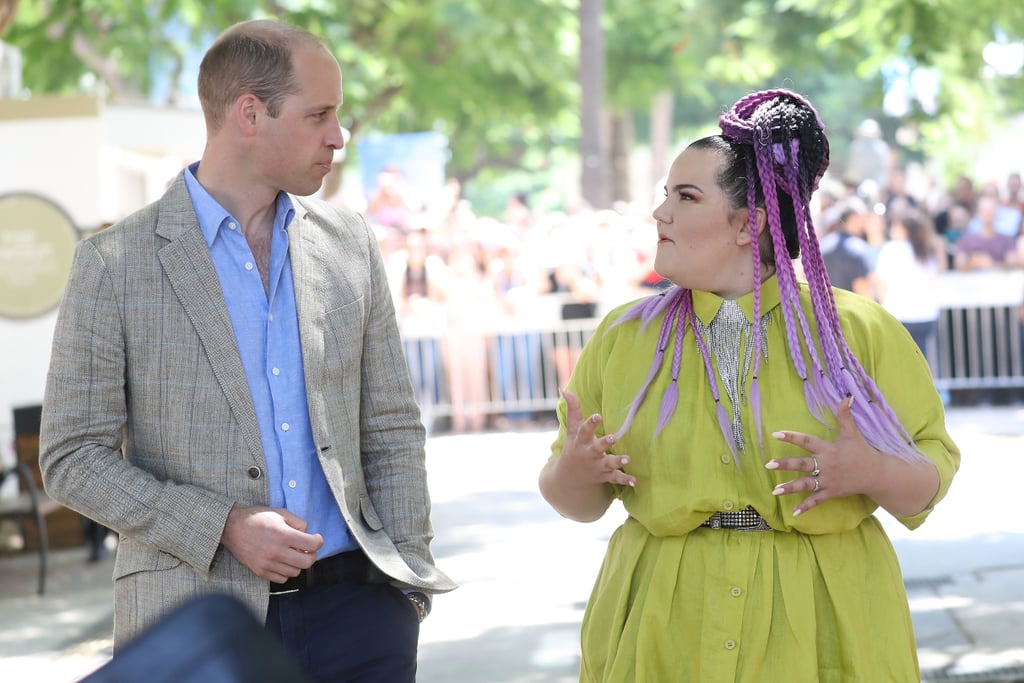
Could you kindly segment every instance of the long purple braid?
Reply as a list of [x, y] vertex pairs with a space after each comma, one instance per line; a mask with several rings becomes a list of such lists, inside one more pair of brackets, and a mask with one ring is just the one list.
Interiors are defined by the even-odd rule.
[[[722, 179], [746, 184], [742, 190], [750, 216], [752, 235], [756, 235], [756, 207], [764, 205], [790, 357], [803, 384], [807, 408], [817, 419], [827, 424], [827, 416], [834, 416], [845, 397], [854, 396], [853, 418], [867, 441], [877, 449], [910, 462], [924, 457], [846, 342], [811, 216], [810, 199], [829, 164], [828, 143], [820, 117], [808, 100], [786, 89], [757, 92], [743, 98], [718, 120], [723, 135], [697, 141], [692, 145], [725, 150], [743, 157], [745, 179]], [[709, 352], [696, 324], [691, 291], [675, 286], [658, 295], [639, 301], [614, 324], [641, 318], [644, 328], [664, 313], [655, 357], [646, 380], [631, 405], [625, 421], [617, 432], [620, 436], [628, 430], [664, 360], [669, 338], [675, 330], [671, 385], [662, 400], [657, 431], [661, 432], [676, 407], [682, 338], [689, 327], [702, 356], [722, 432], [736, 457], [729, 419], [721, 402]], [[762, 248], [754, 238], [753, 328], [754, 360], [751, 387], [751, 404], [759, 440], [763, 445], [758, 375], [762, 355], [761, 336], [757, 332], [761, 317]], [[792, 259], [799, 257], [807, 281], [818, 338], [816, 342], [800, 302], [799, 287]], [[791, 235], [783, 228], [785, 222], [792, 226]]]

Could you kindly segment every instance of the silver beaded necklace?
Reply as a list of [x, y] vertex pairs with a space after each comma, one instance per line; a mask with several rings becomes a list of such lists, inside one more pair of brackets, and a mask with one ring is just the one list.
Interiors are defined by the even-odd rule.
[[[752, 325], [747, 319], [738, 303], [734, 300], [725, 299], [708, 326], [696, 317], [698, 332], [706, 341], [707, 347], [717, 367], [718, 375], [732, 406], [731, 423], [733, 440], [738, 452], [745, 450], [745, 444], [739, 409], [741, 402], [745, 404], [747, 399], [744, 380], [751, 370], [754, 346], [751, 334]], [[767, 360], [767, 331], [771, 313], [764, 313], [761, 318], [759, 328], [761, 339], [762, 361]], [[744, 353], [741, 365], [740, 353], [742, 348]]]

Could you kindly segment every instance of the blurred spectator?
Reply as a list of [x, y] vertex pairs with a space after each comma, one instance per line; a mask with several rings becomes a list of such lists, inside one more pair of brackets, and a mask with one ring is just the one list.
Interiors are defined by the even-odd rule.
[[443, 342], [444, 354], [452, 413], [452, 431], [459, 433], [480, 431], [486, 426], [487, 416], [485, 405], [488, 400], [488, 380], [487, 335], [494, 328], [495, 295], [491, 282], [486, 278], [477, 245], [464, 236], [459, 236], [452, 245], [447, 257], [447, 269], [442, 286], [447, 315], [446, 333]]
[[974, 214], [977, 201], [977, 196], [973, 182], [969, 177], [962, 175], [957, 177], [953, 188], [938, 210], [934, 217], [934, 227], [937, 234], [947, 236], [947, 241], [952, 242], [956, 239], [950, 239], [947, 233], [951, 228], [950, 221], [950, 212], [957, 206], [962, 207], [967, 213], [968, 219]]
[[889, 217], [890, 221], [907, 211], [920, 209], [919, 201], [908, 192], [906, 185], [906, 169], [901, 166], [896, 166], [890, 171], [888, 184], [883, 192], [883, 201], [885, 208], [885, 215]]
[[376, 187], [368, 203], [367, 212], [370, 221], [377, 224], [396, 228], [404, 232], [411, 227], [410, 222], [411, 214], [418, 208], [409, 195], [400, 171], [393, 167], [388, 167], [378, 174]]
[[422, 420], [428, 431], [434, 427], [434, 408], [441, 398], [439, 390], [444, 372], [439, 339], [444, 335], [444, 293], [440, 285], [444, 278], [445, 265], [441, 258], [432, 252], [429, 233], [424, 230], [410, 230], [404, 237], [404, 246], [389, 257], [387, 262], [392, 292], [396, 299], [396, 309], [403, 338], [403, 345], [416, 397], [421, 409]]
[[934, 370], [936, 359], [936, 337], [940, 307], [938, 280], [941, 272], [945, 270], [946, 260], [944, 245], [935, 233], [928, 219], [920, 212], [906, 212], [890, 224], [890, 238], [881, 249], [874, 273], [875, 289], [879, 302], [906, 327]]
[[985, 184], [979, 199], [978, 209], [968, 225], [968, 232], [978, 232], [984, 219], [980, 216], [980, 199], [989, 198], [995, 201], [993, 225], [996, 232], [1014, 237], [1019, 236], [1022, 216], [1020, 208], [1007, 205], [1001, 198], [998, 184], [993, 181]]
[[1020, 172], [1010, 172], [1007, 178], [1005, 205], [1020, 212], [1024, 213], [1024, 187], [1022, 187], [1022, 178]]
[[872, 181], [877, 188], [887, 187], [890, 163], [890, 149], [887, 143], [883, 140], [881, 128], [876, 120], [868, 118], [862, 121], [856, 129], [854, 138], [850, 145], [844, 179], [858, 188], [866, 181]]
[[956, 269], [962, 271], [1014, 267], [1017, 263], [1015, 238], [997, 230], [996, 223], [999, 207], [998, 200], [990, 196], [979, 198], [975, 220], [971, 219], [976, 229], [970, 229], [958, 239], [954, 246], [955, 262]]
[[872, 286], [869, 278], [870, 272], [869, 256], [870, 246], [863, 237], [865, 220], [867, 212], [866, 207], [852, 200], [840, 214], [839, 221], [821, 240], [820, 248], [830, 282], [833, 286], [851, 291], [868, 298], [873, 298]]

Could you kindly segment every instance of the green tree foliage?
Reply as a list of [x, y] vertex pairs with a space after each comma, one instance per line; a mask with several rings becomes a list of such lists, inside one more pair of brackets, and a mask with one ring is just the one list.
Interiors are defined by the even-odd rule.
[[[187, 57], [201, 53], [220, 29], [239, 20], [270, 15], [302, 25], [327, 39], [343, 67], [346, 101], [341, 118], [354, 133], [436, 130], [449, 136], [453, 155], [447, 171], [463, 180], [516, 167], [540, 175], [566, 151], [574, 153], [579, 135], [576, 0], [269, 0], [22, 0], [3, 38], [24, 51], [24, 84], [35, 93], [66, 92], [97, 82], [115, 99], [148, 98], [154, 90], [154, 75], [171, 82], [169, 100], [196, 87], [183, 76]], [[1024, 38], [1024, 3], [1002, 0], [733, 0], [699, 1], [605, 0], [606, 100], [611, 114], [635, 115], [642, 122], [655, 95], [669, 90], [675, 95], [674, 124], [679, 132], [710, 126], [721, 109], [751, 88], [785, 86], [810, 94], [829, 123], [838, 153], [855, 125], [865, 114], [881, 118], [886, 68], [933, 68], [940, 74], [937, 109], [928, 110], [915, 100], [902, 121], [883, 121], [889, 131], [902, 124], [916, 131], [916, 152], [966, 163], [996, 118], [1024, 110], [1024, 72], [997, 74], [984, 59], [986, 46], [999, 39], [1009, 44]]]
[[568, 0], [532, 0], [528, 3], [497, 2], [492, 0], [350, 0], [340, 4], [324, 0], [281, 0], [253, 9], [253, 3], [236, 0], [25, 0], [6, 38], [25, 52], [24, 83], [34, 92], [68, 92], [98, 78], [114, 99], [143, 99], [152, 91], [154, 73], [171, 74], [171, 93], [193, 92], [195, 85], [177, 80], [188, 53], [201, 53], [219, 31], [236, 21], [271, 16], [302, 26], [327, 39], [342, 66], [346, 99], [341, 118], [355, 137], [371, 129], [385, 132], [437, 130], [452, 139], [453, 158], [450, 170], [467, 177], [487, 165], [519, 165], [529, 160], [525, 153], [532, 147], [547, 145], [569, 121], [574, 90], [573, 4]]

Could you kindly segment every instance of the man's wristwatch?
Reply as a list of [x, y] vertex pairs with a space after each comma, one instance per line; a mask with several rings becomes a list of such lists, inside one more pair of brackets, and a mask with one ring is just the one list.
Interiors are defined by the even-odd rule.
[[422, 623], [430, 611], [430, 602], [426, 595], [420, 592], [407, 592], [406, 596], [415, 608], [417, 612], [419, 622]]

